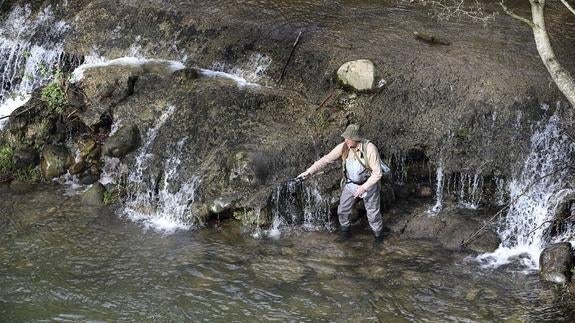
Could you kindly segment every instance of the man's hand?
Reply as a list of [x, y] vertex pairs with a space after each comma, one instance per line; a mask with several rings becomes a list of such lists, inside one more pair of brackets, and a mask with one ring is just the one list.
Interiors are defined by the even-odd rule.
[[355, 198], [361, 198], [364, 196], [362, 196], [366, 191], [362, 186], [358, 186], [358, 187], [354, 195]]
[[304, 180], [308, 178], [310, 175], [311, 174], [307, 171], [306, 171], [302, 173], [295, 178], [299, 180]]

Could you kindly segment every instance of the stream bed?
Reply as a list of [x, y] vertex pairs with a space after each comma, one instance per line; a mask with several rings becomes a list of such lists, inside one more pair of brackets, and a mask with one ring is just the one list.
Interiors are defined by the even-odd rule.
[[487, 321], [529, 322], [534, 321], [572, 321], [575, 317], [567, 300], [561, 298], [555, 287], [541, 283], [537, 274], [524, 274], [520, 268], [485, 269], [468, 259], [469, 254], [446, 251], [433, 242], [403, 239], [392, 235], [382, 245], [374, 246], [369, 233], [358, 233], [345, 243], [334, 242], [336, 234], [328, 232], [306, 232], [297, 228], [283, 233], [279, 239], [253, 239], [253, 228], [244, 228], [229, 220], [216, 226], [167, 234], [146, 229], [137, 223], [123, 218], [107, 208], [89, 208], [82, 206], [79, 195], [68, 194], [58, 186], [42, 186], [20, 195], [0, 186], [0, 322], [41, 321], [82, 322], [141, 322], [224, 321], [228, 322], [283, 321], [338, 321], [427, 322], [450, 321], [480, 322]]

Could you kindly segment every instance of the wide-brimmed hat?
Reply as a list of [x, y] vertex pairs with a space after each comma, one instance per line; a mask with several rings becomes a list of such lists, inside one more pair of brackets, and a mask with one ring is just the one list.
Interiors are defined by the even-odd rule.
[[360, 141], [363, 139], [361, 135], [360, 128], [361, 127], [357, 124], [350, 124], [341, 135], [343, 138], [352, 140], [356, 141]]

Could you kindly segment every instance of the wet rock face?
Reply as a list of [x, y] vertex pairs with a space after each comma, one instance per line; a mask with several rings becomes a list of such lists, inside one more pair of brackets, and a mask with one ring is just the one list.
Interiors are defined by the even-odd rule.
[[35, 166], [39, 163], [39, 156], [36, 150], [30, 149], [19, 149], [14, 151], [12, 159], [15, 168], [20, 169], [24, 169]]
[[44, 177], [50, 179], [61, 175], [66, 173], [67, 169], [72, 165], [73, 161], [73, 157], [70, 153], [66, 147], [53, 145], [48, 145], [43, 149], [42, 153], [41, 170]]
[[570, 243], [558, 243], [550, 246], [543, 250], [540, 256], [540, 265], [541, 267], [540, 274], [543, 280], [559, 284], [566, 284], [571, 278], [572, 274], [571, 270], [574, 264], [574, 258], [572, 249]]

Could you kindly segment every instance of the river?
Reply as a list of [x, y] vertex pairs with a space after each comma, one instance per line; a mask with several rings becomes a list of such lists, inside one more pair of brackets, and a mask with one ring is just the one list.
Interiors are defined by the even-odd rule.
[[380, 321], [384, 322], [493, 321], [571, 321], [575, 315], [553, 286], [544, 285], [536, 274], [525, 274], [518, 268], [483, 269], [476, 263], [467, 259], [468, 254], [446, 251], [433, 242], [400, 239], [391, 235], [380, 247], [374, 247], [369, 233], [358, 233], [347, 243], [334, 242], [335, 234], [327, 232], [308, 232], [297, 229], [286, 232], [278, 239], [256, 239], [251, 237], [254, 228], [243, 228], [237, 223], [228, 221], [202, 229], [179, 231], [172, 234], [159, 233], [116, 215], [111, 209], [82, 207], [79, 195], [67, 194], [64, 189], [50, 185], [40, 187], [21, 195], [1, 187], [0, 249], [0, 322], [38, 321], [91, 322], [273, 321]]

